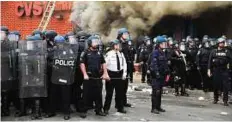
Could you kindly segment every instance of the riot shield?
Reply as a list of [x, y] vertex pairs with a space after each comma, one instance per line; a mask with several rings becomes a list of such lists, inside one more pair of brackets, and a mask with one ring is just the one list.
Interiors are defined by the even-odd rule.
[[19, 50], [18, 47], [19, 35], [13, 34], [15, 33], [10, 33], [8, 36], [9, 42], [11, 59], [13, 78], [13, 82], [12, 86], [13, 84], [12, 88], [15, 89], [19, 88], [18, 87], [18, 70], [19, 72], [18, 67], [18, 54]]
[[13, 73], [13, 69], [12, 58], [11, 53], [10, 44], [8, 40], [3, 40], [5, 41], [1, 41], [1, 90], [3, 91], [7, 91], [11, 89], [12, 87], [13, 80], [14, 78]]
[[68, 36], [68, 40], [69, 40], [70, 47], [77, 56], [79, 48], [79, 47], [77, 39], [76, 40], [75, 36]]
[[61, 45], [54, 49], [54, 52], [52, 60], [53, 60], [52, 65], [52, 73], [51, 80], [53, 84], [66, 85], [70, 85], [74, 83], [75, 71], [77, 64], [76, 62], [77, 56], [72, 49], [70, 44], [65, 43], [61, 44]]
[[38, 40], [34, 41], [19, 41], [19, 47], [20, 51], [19, 56], [19, 72], [20, 70], [19, 77], [19, 97], [22, 98], [26, 98], [43, 97], [47, 97], [47, 93], [46, 74], [46, 69], [47, 63], [46, 56], [46, 42], [42, 40]]

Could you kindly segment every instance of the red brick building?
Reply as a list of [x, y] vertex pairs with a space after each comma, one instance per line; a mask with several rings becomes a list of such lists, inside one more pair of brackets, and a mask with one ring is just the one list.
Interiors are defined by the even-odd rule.
[[[22, 38], [25, 38], [27, 34], [28, 35], [32, 33], [32, 31], [38, 28], [39, 24], [42, 19], [43, 14], [46, 8], [47, 2], [41, 2], [32, 1], [34, 2], [26, 1], [23, 2], [19, 1], [15, 2], [11, 1], [2, 1], [1, 4], [1, 26], [6, 26], [11, 30], [17, 30], [21, 32]], [[47, 27], [47, 30], [54, 30], [58, 32], [60, 34], [64, 34], [70, 31], [72, 31], [73, 26], [71, 21], [69, 19], [71, 12], [73, 2], [68, 1], [66, 2], [56, 2], [56, 6], [51, 19]]]

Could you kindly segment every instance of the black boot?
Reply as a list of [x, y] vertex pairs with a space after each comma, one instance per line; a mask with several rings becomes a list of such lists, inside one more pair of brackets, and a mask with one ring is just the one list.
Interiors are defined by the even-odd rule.
[[118, 109], [118, 111], [116, 112], [123, 113], [125, 114], [126, 112], [126, 110], [122, 109]]
[[152, 108], [151, 113], [158, 114], [159, 114], [159, 111], [157, 109], [153, 109]]
[[10, 114], [9, 105], [8, 96], [7, 98], [7, 93], [2, 93], [2, 115], [0, 116], [9, 116]]
[[64, 116], [64, 120], [69, 120], [70, 119], [70, 115], [68, 114]]
[[38, 119], [42, 119], [41, 115], [40, 106], [40, 100], [36, 99], [38, 100], [35, 100], [35, 106], [34, 111], [31, 117], [32, 120]]
[[162, 108], [159, 108], [158, 111], [161, 112], [165, 112], [167, 111]]
[[213, 104], [217, 104], [218, 102], [218, 100], [214, 100], [213, 103]]
[[56, 116], [56, 114], [54, 113], [47, 113], [45, 116], [45, 118], [48, 118]]
[[80, 115], [81, 118], [86, 118], [87, 114], [86, 116], [86, 112], [81, 112]]
[[25, 104], [24, 99], [20, 99], [20, 110], [19, 111], [15, 113], [15, 117], [27, 116], [26, 115]]
[[227, 101], [225, 101], [224, 104], [224, 106], [229, 106], [229, 105]]
[[96, 115], [101, 116], [106, 116], [106, 114], [104, 112], [100, 111], [96, 111]]

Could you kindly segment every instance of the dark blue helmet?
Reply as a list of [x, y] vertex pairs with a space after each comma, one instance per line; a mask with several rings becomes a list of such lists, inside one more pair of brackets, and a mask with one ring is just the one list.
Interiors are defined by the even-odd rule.
[[65, 38], [63, 36], [59, 35], [57, 35], [54, 39], [55, 42], [58, 43], [64, 43], [65, 42]]
[[56, 31], [52, 30], [47, 30], [45, 33], [45, 37], [49, 39], [53, 39], [54, 38], [58, 35]]
[[166, 39], [162, 36], [157, 36], [156, 39], [156, 43], [159, 43], [166, 42]]
[[90, 36], [87, 40], [88, 46], [91, 47], [92, 41], [96, 39], [97, 40], [99, 40], [99, 38], [95, 36]]
[[39, 30], [34, 30], [32, 34], [33, 36], [37, 35], [41, 37], [42, 36], [42, 32]]
[[20, 36], [21, 36], [20, 32], [18, 31], [11, 31], [10, 34], [14, 34]]
[[5, 31], [6, 34], [8, 34], [9, 30], [6, 26], [1, 26], [1, 31]]
[[29, 41], [33, 41], [42, 40], [42, 38], [38, 36], [32, 36], [30, 35], [26, 37], [26, 40]]
[[65, 34], [64, 38], [66, 39], [64, 40], [68, 40], [69, 35], [70, 36], [74, 36], [74, 33], [72, 32], [67, 32], [69, 33]]
[[118, 35], [120, 35], [127, 32], [128, 34], [129, 30], [128, 32], [127, 28], [120, 28], [118, 31]]
[[110, 46], [113, 47], [115, 45], [120, 43], [121, 42], [117, 39], [110, 41]]

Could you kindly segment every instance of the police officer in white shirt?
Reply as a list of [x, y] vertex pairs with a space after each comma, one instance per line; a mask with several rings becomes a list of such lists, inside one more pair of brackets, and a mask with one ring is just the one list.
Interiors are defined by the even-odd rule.
[[123, 53], [120, 52], [120, 43], [117, 39], [110, 42], [111, 50], [107, 53], [105, 58], [106, 64], [106, 65], [110, 79], [111, 79], [110, 81], [106, 81], [105, 85], [106, 91], [106, 95], [105, 99], [104, 108], [103, 108], [105, 113], [108, 114], [109, 109], [110, 109], [113, 93], [113, 92], [115, 88], [116, 95], [115, 99], [118, 111], [118, 112], [122, 113], [126, 113], [123, 106], [123, 90], [124, 84], [127, 74], [127, 67], [126, 60], [123, 54]]

